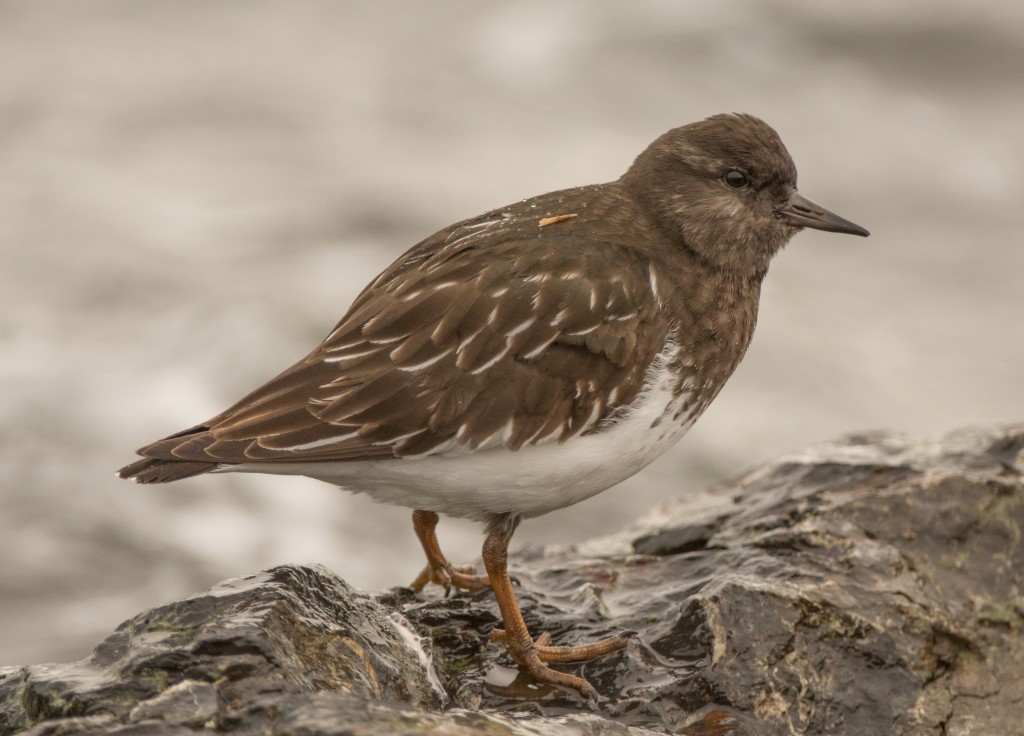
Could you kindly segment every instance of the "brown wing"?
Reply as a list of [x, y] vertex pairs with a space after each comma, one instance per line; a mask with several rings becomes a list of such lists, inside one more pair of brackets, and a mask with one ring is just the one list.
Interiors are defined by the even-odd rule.
[[471, 221], [438, 235], [446, 240], [414, 248], [366, 289], [328, 338], [309, 356], [208, 423], [187, 433], [154, 443], [139, 452], [148, 457], [225, 463], [338, 461], [465, 452], [503, 445], [514, 450], [528, 444], [560, 441], [597, 427], [616, 407], [633, 400], [668, 328], [664, 317], [650, 293], [650, 269], [644, 258], [619, 245], [578, 240], [570, 233], [521, 240], [518, 230], [476, 234]]

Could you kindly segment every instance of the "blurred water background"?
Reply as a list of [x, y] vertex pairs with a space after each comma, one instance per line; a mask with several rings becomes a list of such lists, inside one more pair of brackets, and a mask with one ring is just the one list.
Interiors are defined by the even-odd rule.
[[[617, 529], [660, 500], [699, 489], [787, 451], [853, 431], [880, 427], [930, 435], [965, 424], [1020, 420], [1024, 414], [1024, 5], [1014, 2], [733, 2], [658, 0], [623, 2], [178, 2], [6, 0], [0, 14], [0, 665], [78, 658], [119, 622], [142, 609], [204, 589], [217, 580], [285, 562], [321, 562], [367, 590], [409, 582], [423, 564], [405, 509], [383, 507], [311, 480], [227, 475], [141, 488], [112, 477], [140, 444], [206, 419], [307, 352], [325, 335], [363, 284], [414, 242], [453, 221], [539, 192], [617, 178], [646, 144], [669, 128], [726, 110], [756, 113], [778, 129], [799, 166], [801, 191], [873, 231], [868, 240], [805, 231], [774, 263], [764, 291], [759, 329], [745, 362], [711, 409], [679, 446], [642, 474], [590, 501], [523, 525], [516, 543], [570, 542]], [[475, 524], [444, 521], [439, 534], [451, 560], [476, 560], [481, 539]]]

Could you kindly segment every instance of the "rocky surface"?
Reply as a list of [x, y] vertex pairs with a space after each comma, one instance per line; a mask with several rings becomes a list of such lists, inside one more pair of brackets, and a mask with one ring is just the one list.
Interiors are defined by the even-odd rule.
[[125, 623], [80, 663], [0, 669], [0, 734], [185, 733], [212, 730], [242, 734], [374, 734], [378, 733], [507, 734], [933, 734], [1005, 733], [1024, 711], [1024, 425], [959, 432], [931, 442], [883, 434], [857, 436], [781, 459], [712, 491], [668, 504], [625, 533], [569, 548], [528, 548], [512, 561], [527, 622], [535, 632], [550, 631], [557, 643], [577, 643], [625, 629], [636, 633], [626, 650], [576, 668], [598, 688], [602, 702], [590, 705], [575, 694], [530, 682], [487, 637], [499, 618], [490, 594], [420, 597], [401, 587], [376, 596], [357, 591], [320, 566], [285, 566], [221, 584], [206, 593], [145, 612]]

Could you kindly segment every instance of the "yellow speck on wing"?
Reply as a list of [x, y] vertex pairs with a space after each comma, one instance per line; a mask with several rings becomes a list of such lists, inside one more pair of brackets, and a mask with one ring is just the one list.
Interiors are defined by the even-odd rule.
[[539, 227], [545, 227], [545, 226], [561, 222], [579, 216], [574, 213], [572, 214], [565, 214], [542, 218], [539, 222]]

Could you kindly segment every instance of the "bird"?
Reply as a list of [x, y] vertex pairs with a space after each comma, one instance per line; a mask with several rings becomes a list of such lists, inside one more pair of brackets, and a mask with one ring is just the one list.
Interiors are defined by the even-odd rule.
[[[761, 286], [772, 258], [803, 228], [864, 236], [870, 233], [800, 194], [795, 164], [776, 131], [753, 114], [720, 114], [670, 130], [643, 150], [618, 180], [538, 195], [456, 223], [415, 244], [366, 286], [325, 339], [302, 359], [212, 419], [148, 444], [117, 475], [141, 483], [159, 483], [226, 471], [306, 476], [412, 510], [413, 527], [428, 562], [411, 587], [420, 592], [429, 583], [469, 590], [492, 589], [504, 623], [490, 637], [504, 643], [513, 661], [536, 680], [598, 697], [588, 680], [550, 665], [591, 660], [626, 646], [624, 634], [577, 646], [553, 646], [548, 634], [530, 635], [508, 574], [508, 546], [519, 522], [579, 503], [636, 473], [677, 442], [711, 403], [744, 356], [754, 332]], [[436, 537], [439, 514], [482, 521], [484, 575], [447, 561]]]

